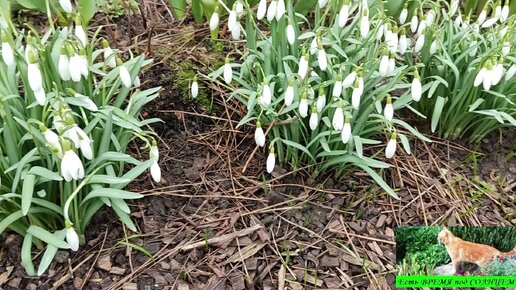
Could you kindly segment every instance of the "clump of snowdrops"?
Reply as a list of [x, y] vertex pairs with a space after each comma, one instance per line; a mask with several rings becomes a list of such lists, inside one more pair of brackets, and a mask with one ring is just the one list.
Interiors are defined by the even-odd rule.
[[[42, 274], [50, 264], [58, 249], [70, 249], [76, 251], [84, 242], [84, 234], [94, 214], [105, 205], [111, 207], [123, 223], [133, 231], [137, 230], [130, 218], [130, 209], [126, 201], [143, 197], [143, 195], [122, 190], [126, 185], [150, 168], [154, 181], [160, 181], [159, 154], [152, 133], [145, 129], [146, 125], [157, 120], [139, 120], [139, 110], [147, 103], [157, 97], [159, 88], [140, 91], [139, 69], [151, 62], [139, 56], [122, 63], [120, 53], [110, 47], [108, 42], [97, 37], [99, 30], [90, 39], [87, 23], [96, 9], [84, 1], [78, 1], [84, 4], [76, 12], [69, 0], [47, 1], [48, 17], [52, 22], [52, 11], [59, 15], [62, 26], [54, 27], [51, 21], [49, 29], [42, 35], [32, 30], [18, 30], [11, 21], [8, 7], [2, 7], [0, 14], [1, 55], [0, 66], [0, 178], [0, 234], [9, 229], [24, 236], [21, 255], [23, 265], [29, 275]], [[149, 160], [139, 161], [127, 154], [128, 146], [137, 137], [150, 153]], [[34, 244], [40, 251], [46, 247], [36, 271], [31, 253]]]
[[[255, 11], [244, 2], [245, 9], [240, 12], [236, 11], [237, 3], [232, 7], [227, 7], [220, 2], [220, 9], [229, 10], [228, 27], [233, 41], [246, 40], [246, 49], [242, 51], [236, 49], [229, 53], [223, 66], [206, 77], [225, 86], [230, 90], [230, 97], [238, 100], [247, 107], [247, 113], [238, 125], [254, 125], [256, 145], [269, 149], [266, 168], [269, 173], [273, 171], [277, 160], [288, 163], [294, 168], [310, 164], [316, 173], [333, 167], [339, 175], [349, 164], [363, 169], [389, 194], [398, 199], [395, 192], [382, 178], [376, 170], [388, 168], [388, 164], [377, 159], [380, 154], [392, 159], [398, 149], [399, 142], [407, 153], [412, 152], [409, 140], [412, 136], [428, 141], [422, 134], [396, 116], [395, 112], [420, 100], [422, 95], [428, 88], [422, 87], [420, 76], [421, 65], [408, 63], [405, 59], [429, 47], [429, 43], [410, 41], [409, 27], [384, 14], [383, 3], [379, 1], [319, 1], [310, 20], [295, 12], [291, 0], [261, 0]], [[210, 20], [210, 29], [215, 30], [221, 23], [217, 14]], [[267, 27], [263, 31], [257, 27]]]

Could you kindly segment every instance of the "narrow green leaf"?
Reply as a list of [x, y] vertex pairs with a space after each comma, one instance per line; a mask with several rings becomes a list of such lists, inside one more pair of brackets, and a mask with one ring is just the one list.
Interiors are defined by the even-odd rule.
[[22, 209], [23, 215], [27, 215], [28, 212], [30, 208], [32, 201], [35, 182], [35, 175], [29, 174], [27, 175], [26, 175], [23, 182], [22, 193], [22, 201], [21, 199]]
[[29, 233], [35, 237], [45, 242], [58, 248], [64, 249], [68, 249], [70, 248], [68, 244], [64, 241], [59, 239], [51, 233], [44, 229], [38, 226], [32, 225], [27, 229], [27, 233]]
[[31, 254], [33, 236], [29, 233], [28, 232], [25, 236], [22, 246], [21, 253], [21, 263], [25, 270], [29, 276], [33, 276], [36, 275], [36, 271], [35, 271], [33, 262], [32, 261], [32, 252]]
[[431, 131], [434, 132], [435, 132], [436, 129], [440, 119], [442, 112], [443, 109], [446, 102], [446, 99], [440, 96], [438, 96], [435, 105], [434, 110], [432, 115], [431, 126]]

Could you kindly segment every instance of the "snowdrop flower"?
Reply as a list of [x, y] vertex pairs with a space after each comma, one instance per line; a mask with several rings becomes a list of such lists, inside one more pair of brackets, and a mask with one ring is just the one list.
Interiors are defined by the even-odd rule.
[[289, 82], [287, 88], [285, 92], [284, 103], [285, 101], [285, 106], [289, 106], [292, 105], [294, 98], [295, 93], [294, 88], [294, 79], [289, 79]]
[[290, 19], [289, 17], [288, 20], [288, 24], [286, 29], [286, 33], [288, 42], [290, 45], [294, 45], [296, 37], [295, 31]]
[[6, 34], [2, 34], [2, 41], [1, 50], [2, 58], [5, 64], [9, 67], [13, 65], [14, 63], [14, 53], [13, 49], [11, 45], [8, 41], [7, 35]]
[[417, 9], [414, 13], [413, 17], [412, 15], [411, 23], [410, 27], [412, 32], [415, 33], [417, 31], [419, 23], [419, 20], [417, 14]]
[[122, 62], [120, 59], [117, 59], [117, 62], [119, 70], [119, 76], [123, 85], [127, 88], [130, 88], [132, 84], [132, 82], [130, 74], [126, 66]]
[[360, 100], [364, 90], [364, 87], [363, 78], [359, 76], [355, 82], [354, 87], [352, 94], [352, 106], [354, 109], [358, 109], [360, 104]]
[[507, 34], [509, 26], [507, 25], [505, 25], [499, 32], [499, 38], [503, 39]]
[[236, 2], [236, 9], [235, 9], [238, 15], [242, 14], [244, 11], [244, 7], [241, 1], [239, 0], [237, 1]]
[[259, 4], [258, 5], [257, 14], [257, 18], [258, 20], [262, 20], [265, 16], [267, 9], [267, 5], [266, 0], [260, 0]]
[[266, 138], [260, 122], [256, 122], [255, 136], [254, 134], [256, 144], [261, 147], [263, 147], [265, 144], [265, 138]]
[[347, 144], [349, 141], [352, 135], [352, 132], [350, 122], [350, 117], [347, 115], [346, 114], [345, 121], [341, 134], [341, 139], [344, 144]]
[[342, 102], [339, 102], [339, 104], [333, 116], [332, 123], [333, 129], [339, 131], [343, 129], [344, 124], [344, 120], [343, 107]]
[[308, 84], [308, 88], [306, 90], [308, 94], [308, 98], [310, 99], [314, 99], [315, 97], [315, 92], [311, 85]]
[[394, 113], [394, 110], [392, 104], [392, 100], [390, 96], [388, 95], [387, 94], [386, 106], [385, 104], [384, 112], [384, 116], [387, 121], [392, 121]]
[[343, 77], [341, 73], [338, 73], [337, 77], [336, 78], [335, 85], [334, 83], [332, 95], [335, 98], [337, 98], [341, 96], [342, 92], [342, 81]]
[[224, 81], [227, 83], [225, 84], [230, 84], [232, 80], [233, 75], [232, 68], [230, 64], [229, 58], [226, 58], [225, 61], [224, 69], [223, 73]]
[[323, 71], [325, 71], [328, 67], [328, 63], [326, 53], [322, 45], [319, 45], [318, 54], [318, 62], [319, 68]]
[[50, 130], [45, 126], [42, 123], [40, 126], [40, 130], [42, 133], [46, 141], [48, 146], [54, 151], [55, 150], [59, 158], [62, 158], [63, 154], [61, 143], [59, 141], [59, 137], [54, 131]]
[[500, 2], [498, 2], [495, 8], [495, 9], [494, 17], [492, 18], [500, 19], [502, 12], [502, 7]]
[[[79, 127], [75, 124], [73, 124], [72, 127], [67, 130], [63, 133], [63, 136], [71, 140], [76, 148], [81, 150], [82, 154], [86, 159], [91, 160], [93, 157], [92, 142], [88, 135]], [[86, 97], [81, 95], [79, 96]]]
[[424, 47], [425, 41], [425, 32], [424, 29], [417, 39], [415, 46], [415, 51], [416, 53], [420, 51]]
[[422, 93], [422, 86], [419, 74], [418, 73], [416, 69], [414, 76], [414, 78], [411, 84], [411, 95], [413, 100], [417, 102], [421, 99]]
[[77, 21], [76, 26], [75, 24], [74, 34], [81, 43], [83, 47], [86, 47], [87, 41], [87, 36], [85, 31], [83, 27], [80, 23], [80, 21]]
[[404, 24], [406, 22], [408, 14], [408, 5], [409, 4], [405, 3], [404, 7], [401, 13], [400, 12], [399, 21], [400, 24]]
[[360, 22], [360, 29], [361, 37], [365, 38], [369, 32], [370, 28], [370, 26], [368, 14], [368, 8], [364, 7], [363, 6], [362, 10]]
[[505, 80], [507, 81], [513, 78], [516, 73], [516, 64], [513, 64], [507, 71], [505, 76]]
[[269, 85], [267, 80], [265, 80], [263, 84], [262, 94], [261, 103], [262, 106], [266, 107], [270, 106], [270, 105], [272, 101], [272, 94], [271, 89]]
[[431, 43], [429, 53], [430, 51], [430, 55], [434, 55], [437, 52], [438, 48], [438, 44], [437, 39], [433, 39], [435, 40]]
[[231, 32], [232, 39], [236, 41], [240, 39], [241, 32], [241, 28], [240, 23], [237, 22], [235, 26]]
[[416, 37], [420, 36], [427, 27], [426, 18], [426, 17], [424, 14], [420, 23], [416, 33]]
[[506, 0], [501, 12], [500, 18], [501, 22], [505, 22], [508, 19], [510, 10], [509, 5], [509, 0]]
[[60, 76], [63, 81], [68, 81], [71, 79], [70, 72], [69, 59], [66, 53], [66, 49], [63, 47], [60, 54], [58, 61], [58, 71]]
[[477, 20], [477, 21], [479, 25], [483, 24], [486, 20], [487, 16], [487, 12], [486, 7], [484, 7]]
[[159, 160], [159, 151], [155, 140], [153, 140], [152, 145], [151, 145], [149, 154], [150, 160], [153, 160], [152, 165], [151, 163], [150, 171], [152, 179], [157, 183], [161, 182], [161, 169], [158, 162]]
[[304, 118], [308, 116], [308, 105], [307, 94], [308, 93], [304, 92], [301, 97], [301, 99], [299, 105], [299, 113], [302, 118]]
[[456, 15], [454, 14], [458, 11], [459, 5], [459, 0], [451, 0], [450, 9], [450, 16]]
[[285, 4], [284, 0], [278, 0], [276, 8], [276, 12], [275, 17], [277, 21], [280, 21], [283, 16], [284, 16], [286, 8], [285, 9]]
[[460, 11], [459, 13], [455, 19], [455, 21], [454, 22], [456, 26], [461, 27], [461, 26], [463, 22], [462, 17]]
[[42, 75], [39, 66], [35, 61], [36, 61], [32, 53], [31, 53], [29, 58], [30, 58], [27, 68], [28, 80], [30, 89], [33, 91], [35, 99], [39, 105], [44, 106], [46, 102], [46, 94], [43, 87]]
[[68, 88], [65, 90], [71, 95], [78, 99], [81, 99], [85, 104], [83, 107], [89, 110], [94, 112], [98, 111], [98, 107], [97, 106], [89, 97], [76, 92], [72, 89]]
[[318, 45], [320, 36], [318, 35], [316, 35], [312, 40], [310, 46], [310, 54], [313, 55], [317, 53], [318, 49]]
[[275, 166], [276, 158], [275, 152], [273, 147], [272, 146], [269, 150], [269, 154], [267, 158], [266, 165], [266, 169], [269, 174], [273, 172]]
[[430, 10], [426, 15], [425, 20], [426, 27], [427, 27], [431, 26], [434, 22], [435, 18], [435, 14], [434, 10]]
[[395, 67], [396, 69], [395, 62], [395, 54], [393, 53], [391, 53], [391, 55], [389, 59], [387, 74], [387, 76], [392, 76], [394, 75]]
[[329, 0], [320, 0], [318, 1], [319, 7], [320, 9], [321, 7], [321, 9], [325, 7], [327, 5], [328, 1]]
[[503, 62], [504, 62], [503, 59], [500, 59], [498, 63], [493, 67], [493, 72], [491, 81], [491, 85], [494, 86], [498, 85], [499, 83], [502, 79], [504, 71]]
[[318, 113], [322, 112], [322, 111], [326, 105], [326, 97], [324, 93], [324, 89], [322, 89], [322, 93], [320, 90], [319, 95], [316, 101], [316, 107]]
[[274, 19], [276, 15], [277, 11], [277, 0], [272, 0], [267, 10], [267, 20], [270, 22], [272, 22]]
[[[69, 182], [73, 180], [78, 180], [84, 178], [84, 168], [82, 163], [80, 159], [75, 152], [71, 150], [68, 142], [68, 147], [65, 151], [63, 157], [61, 161], [61, 173], [65, 181]], [[66, 145], [64, 146], [66, 149]], [[66, 140], [65, 143], [66, 144]]]
[[393, 157], [396, 151], [397, 143], [397, 137], [396, 133], [392, 133], [391, 137], [387, 145], [385, 150], [386, 158], [390, 159], [391, 158]]
[[510, 52], [511, 45], [509, 41], [507, 40], [509, 39], [505, 39], [503, 43], [502, 50], [502, 54], [503, 56], [507, 56]]
[[[377, 41], [381, 41], [382, 37], [387, 33], [387, 35], [390, 31], [386, 30], [388, 29], [384, 27], [384, 25], [379, 24], [378, 27], [377, 34], [376, 32], [375, 38]], [[388, 36], [384, 37], [387, 38], [387, 37]], [[385, 34], [384, 32], [385, 30]]]
[[82, 76], [81, 72], [82, 72], [81, 66], [83, 65], [83, 62], [81, 58], [78, 54], [73, 51], [71, 51], [72, 54], [70, 55], [69, 64], [69, 72], [71, 80], [75, 82], [79, 82], [80, 81]]
[[498, 18], [494, 17], [489, 19], [484, 22], [483, 23], [481, 26], [483, 28], [487, 28], [493, 26], [498, 20]]
[[494, 74], [493, 69], [494, 71], [494, 67], [491, 62], [488, 62], [486, 67], [486, 71], [483, 80], [483, 86], [484, 90], [489, 91], [491, 87], [493, 82]]
[[69, 14], [72, 13], [73, 8], [70, 0], [59, 0], [60, 5], [63, 10], [67, 13]]
[[342, 83], [343, 89], [349, 88], [350, 87], [354, 84], [357, 77], [357, 75], [356, 71], [352, 71], [343, 81]]
[[199, 89], [197, 80], [197, 76], [194, 76], [194, 78], [191, 85], [191, 94], [192, 98], [196, 98], [198, 95], [198, 91]]
[[482, 66], [482, 67], [477, 74], [474, 81], [474, 87], [478, 87], [479, 85], [483, 83], [485, 75], [486, 75], [487, 70], [485, 66]]
[[308, 72], [309, 60], [310, 57], [308, 53], [307, 53], [302, 56], [299, 63], [298, 74], [301, 78], [302, 79], [304, 79], [306, 76]]
[[79, 238], [76, 232], [69, 222], [66, 222], [66, 241], [72, 251], [77, 251], [79, 247]]
[[312, 131], [316, 130], [318, 126], [319, 120], [317, 109], [316, 107], [312, 107], [312, 112], [309, 121], [309, 126]]
[[386, 42], [389, 47], [389, 51], [392, 53], [396, 53], [398, 48], [398, 34], [395, 32], [390, 32], [387, 39], [386, 38]]
[[398, 52], [401, 54], [405, 54], [406, 51], [408, 46], [408, 43], [405, 30], [403, 27], [400, 32], [400, 35], [398, 43]]
[[[228, 30], [232, 31], [236, 25], [237, 23], [237, 14], [235, 10], [231, 10], [228, 17]], [[233, 6], [236, 6], [236, 2], [235, 5]]]
[[141, 86], [141, 81], [138, 75], [136, 75], [133, 82], [133, 86], [137, 88]]
[[345, 0], [344, 3], [339, 12], [338, 19], [338, 26], [341, 28], [343, 28], [347, 22], [349, 17], [349, 0]]
[[34, 91], [34, 95], [36, 100], [39, 105], [44, 106], [46, 103], [46, 93], [43, 88], [42, 86], [41, 88], [36, 91]]
[[88, 62], [85, 50], [84, 48], [80, 48], [79, 53], [79, 60], [81, 64], [80, 63], [79, 69], [82, 76], [84, 76], [84, 78], [87, 78], [89, 74]]
[[389, 67], [389, 58], [388, 53], [385, 53], [385, 51], [380, 60], [379, 71], [380, 76], [384, 77], [387, 76]]
[[218, 6], [216, 6], [214, 12], [211, 16], [209, 24], [210, 31], [214, 31], [218, 28], [219, 24], [219, 10]]

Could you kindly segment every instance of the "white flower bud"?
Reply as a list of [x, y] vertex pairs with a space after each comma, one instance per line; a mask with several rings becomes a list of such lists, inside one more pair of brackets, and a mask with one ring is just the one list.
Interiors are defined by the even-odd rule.
[[225, 62], [223, 74], [224, 80], [227, 83], [225, 84], [230, 84], [232, 80], [233, 75], [232, 68], [229, 62], [229, 59], [226, 58], [226, 62]]
[[265, 107], [271, 106], [270, 105], [272, 101], [272, 93], [269, 84], [266, 82], [264, 82], [263, 87], [261, 102], [261, 105]]
[[83, 47], [86, 47], [87, 43], [87, 36], [85, 31], [82, 25], [76, 25], [74, 30], [74, 34], [81, 43]]
[[271, 149], [267, 158], [266, 165], [266, 169], [269, 174], [273, 172], [275, 166], [276, 158], [275, 158], [276, 156], [273, 149]]
[[474, 87], [478, 87], [479, 85], [483, 83], [484, 79], [485, 74], [486, 76], [487, 70], [485, 67], [482, 67], [477, 74], [474, 81]]
[[311, 114], [309, 121], [309, 126], [312, 131], [316, 130], [318, 126], [319, 120], [317, 111], [314, 107], [314, 109]]
[[294, 90], [294, 80], [289, 80], [289, 84], [286, 90], [284, 99], [285, 105], [286, 107], [291, 106], [294, 100], [295, 91]]
[[392, 121], [394, 114], [394, 109], [393, 109], [391, 97], [387, 97], [387, 101], [384, 110], [384, 116], [387, 121]]
[[349, 141], [352, 135], [352, 131], [349, 118], [350, 117], [346, 116], [345, 125], [344, 123], [343, 129], [341, 133], [341, 139], [344, 144], [347, 144]]
[[345, 4], [341, 7], [338, 17], [338, 24], [340, 28], [343, 28], [347, 22], [349, 17], [349, 5]]
[[396, 151], [397, 143], [396, 135], [397, 134], [393, 133], [387, 145], [385, 150], [386, 158], [390, 159], [391, 158], [393, 157]]
[[344, 123], [344, 117], [343, 110], [341, 105], [339, 105], [339, 106], [336, 110], [333, 116], [332, 123], [333, 129], [339, 131], [343, 129]]
[[67, 55], [65, 54], [60, 54], [58, 62], [58, 71], [60, 76], [63, 81], [68, 81], [71, 79], [70, 72], [69, 59]]
[[290, 23], [289, 23], [286, 29], [286, 33], [288, 42], [290, 45], [294, 45], [296, 37], [295, 31], [293, 25]]
[[267, 5], [266, 0], [260, 0], [259, 5], [258, 3], [257, 16], [257, 20], [262, 20], [265, 16], [267, 9]]
[[305, 78], [308, 72], [308, 70], [309, 62], [308, 64], [309, 57], [307, 53], [306, 55], [302, 56], [299, 63], [298, 75], [303, 79]]
[[14, 53], [12, 48], [9, 42], [7, 41], [3, 41], [2, 43], [1, 50], [2, 58], [5, 64], [9, 67], [13, 65], [14, 63]]
[[302, 118], [304, 118], [308, 116], [308, 101], [306, 97], [306, 94], [304, 94], [304, 95], [301, 99], [299, 105], [299, 113]]
[[68, 182], [72, 180], [78, 180], [84, 178], [84, 168], [82, 163], [80, 159], [74, 151], [70, 149], [65, 151], [61, 162], [61, 173], [64, 179]]
[[321, 9], [325, 7], [327, 5], [328, 1], [329, 0], [320, 0], [318, 1], [319, 7], [320, 9], [321, 7]]
[[127, 88], [130, 88], [132, 84], [132, 82], [130, 74], [128, 70], [125, 66], [124, 64], [123, 64], [119, 66], [119, 76], [123, 85]]
[[516, 64], [513, 64], [507, 71], [505, 76], [505, 80], [508, 81], [514, 77], [515, 74], [516, 76]]
[[73, 10], [72, 5], [70, 0], [59, 0], [60, 5], [65, 12], [69, 14], [72, 13]]
[[194, 79], [191, 85], [191, 94], [192, 98], [196, 98], [198, 95], [199, 88], [198, 86], [197, 77], [194, 77]]
[[415, 14], [412, 16], [411, 23], [410, 27], [412, 32], [415, 33], [417, 31], [419, 23], [418, 16]]
[[284, 0], [278, 0], [277, 4], [275, 17], [277, 21], [280, 21], [281, 19], [285, 14], [286, 8], [285, 9], [285, 4]]
[[235, 10], [231, 10], [228, 17], [228, 30], [231, 31], [232, 31], [235, 26], [237, 22], [237, 14]]
[[360, 105], [360, 100], [364, 90], [364, 87], [363, 78], [360, 77], [356, 80], [352, 94], [352, 106], [354, 109], [358, 109]]
[[277, 0], [272, 0], [267, 10], [267, 20], [270, 22], [272, 22], [274, 19], [276, 15], [277, 11]]
[[325, 51], [321, 46], [318, 51], [318, 60], [319, 68], [323, 71], [325, 71], [328, 67], [327, 57]]
[[211, 16], [209, 24], [210, 31], [214, 31], [218, 28], [219, 24], [219, 18], [218, 7], [216, 7], [214, 12]]
[[399, 21], [400, 24], [404, 24], [406, 22], [408, 14], [408, 10], [407, 7], [404, 7], [401, 13], [400, 12]]
[[421, 99], [422, 93], [422, 85], [419, 77], [418, 75], [414, 77], [414, 78], [411, 85], [411, 95], [413, 100], [417, 102]]
[[79, 238], [76, 232], [72, 226], [66, 228], [66, 241], [72, 251], [77, 251], [79, 247]]

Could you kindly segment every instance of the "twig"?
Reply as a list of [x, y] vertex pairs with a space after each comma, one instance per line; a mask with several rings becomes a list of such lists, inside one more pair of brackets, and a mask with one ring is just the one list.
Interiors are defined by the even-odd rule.
[[255, 225], [250, 227], [233, 233], [227, 234], [217, 237], [211, 238], [205, 241], [201, 241], [186, 245], [181, 247], [180, 250], [183, 251], [192, 250], [192, 249], [201, 247], [206, 245], [206, 244], [210, 245], [232, 240], [238, 237], [242, 237], [250, 234], [263, 227], [259, 224]]

